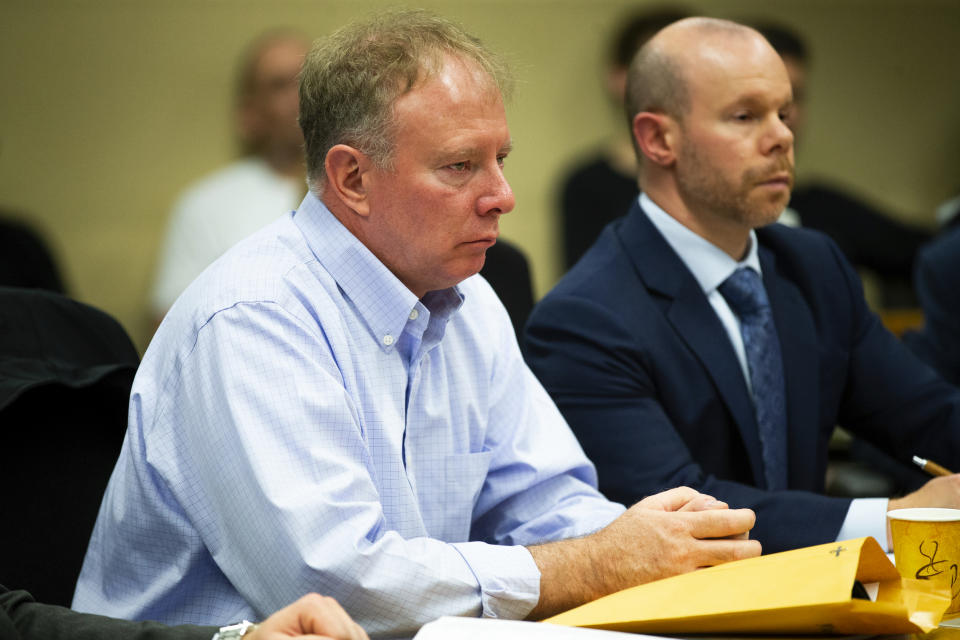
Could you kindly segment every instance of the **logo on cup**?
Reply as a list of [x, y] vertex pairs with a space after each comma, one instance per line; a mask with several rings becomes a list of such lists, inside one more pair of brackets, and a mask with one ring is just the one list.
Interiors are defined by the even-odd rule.
[[946, 613], [960, 613], [960, 510], [933, 508], [912, 508], [888, 512], [896, 567], [904, 578], [938, 582], [939, 587], [950, 592], [952, 602]]
[[[922, 580], [927, 580], [944, 573], [944, 569], [939, 566], [949, 564], [949, 560], [937, 560], [936, 556], [939, 550], [939, 542], [935, 540], [929, 541], [932, 546], [932, 552], [928, 553], [924, 551], [924, 545], [928, 542], [924, 540], [919, 543], [918, 551], [922, 557], [929, 559], [928, 563], [918, 568], [915, 574], [915, 578]], [[950, 586], [952, 597], [955, 598], [960, 594], [960, 587], [957, 587], [958, 573], [958, 566], [955, 562], [948, 566], [950, 573]]]

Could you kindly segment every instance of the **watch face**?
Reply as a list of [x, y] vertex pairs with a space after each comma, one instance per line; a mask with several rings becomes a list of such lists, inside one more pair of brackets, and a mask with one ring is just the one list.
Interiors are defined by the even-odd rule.
[[249, 621], [245, 620], [239, 623], [222, 627], [212, 640], [233, 640], [241, 638], [257, 626]]

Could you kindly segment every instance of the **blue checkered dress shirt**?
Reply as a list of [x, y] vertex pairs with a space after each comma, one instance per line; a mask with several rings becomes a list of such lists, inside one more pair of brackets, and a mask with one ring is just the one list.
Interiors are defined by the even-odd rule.
[[624, 510], [597, 494], [595, 471], [547, 395], [523, 362], [507, 314], [490, 287], [479, 275], [418, 300], [311, 194], [298, 209], [237, 245], [205, 271], [176, 302], [147, 350], [133, 386], [126, 440], [99, 514], [73, 603], [76, 609], [132, 619], [221, 624], [245, 618], [262, 619], [310, 590], [335, 596], [372, 637], [404, 637], [440, 614], [523, 618], [539, 600], [539, 573], [525, 545], [586, 534], [606, 525]]

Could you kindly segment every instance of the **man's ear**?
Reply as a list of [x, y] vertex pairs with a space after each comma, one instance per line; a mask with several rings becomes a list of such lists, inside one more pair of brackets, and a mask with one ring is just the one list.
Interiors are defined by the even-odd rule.
[[647, 112], [640, 112], [633, 119], [633, 136], [645, 157], [651, 162], [663, 167], [667, 167], [673, 164], [676, 156], [675, 149], [674, 121], [667, 115], [661, 113]]
[[344, 144], [337, 144], [329, 149], [325, 158], [326, 188], [352, 210], [363, 217], [369, 215], [369, 205], [364, 174], [372, 167], [372, 163], [367, 155], [355, 148]]

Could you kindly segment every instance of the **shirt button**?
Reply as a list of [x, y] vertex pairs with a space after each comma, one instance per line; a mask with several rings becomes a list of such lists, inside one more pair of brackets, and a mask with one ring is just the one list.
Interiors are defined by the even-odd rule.
[[415, 320], [419, 317], [419, 313], [417, 309], [413, 309], [410, 313], [409, 315], [409, 319], [411, 320]]
[[392, 335], [388, 334], [387, 334], [383, 337], [382, 341], [385, 346], [390, 346], [394, 343], [394, 339]]

